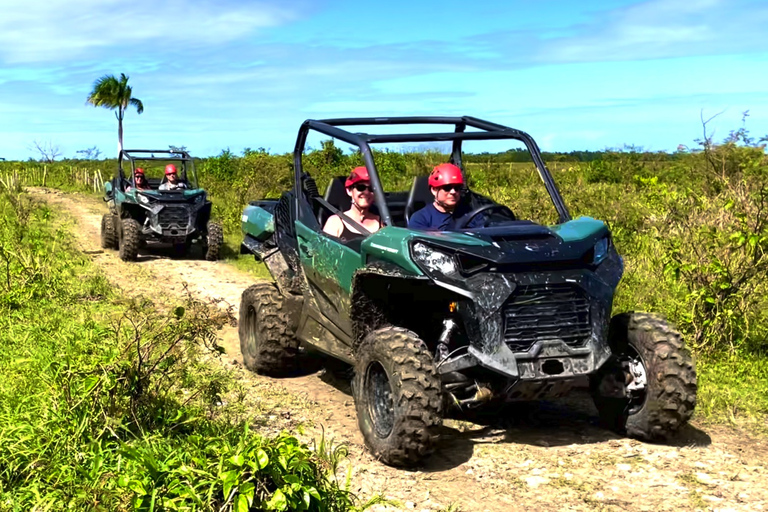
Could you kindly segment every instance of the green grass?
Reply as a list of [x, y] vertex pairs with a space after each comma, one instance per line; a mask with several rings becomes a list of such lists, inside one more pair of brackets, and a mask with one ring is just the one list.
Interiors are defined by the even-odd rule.
[[205, 362], [220, 353], [215, 334], [223, 319], [206, 305], [189, 298], [161, 311], [150, 301], [120, 297], [88, 258], [75, 249], [72, 236], [49, 208], [32, 202], [21, 193], [0, 193], [0, 349], [0, 510], [247, 510], [251, 505], [261, 510], [356, 510], [364, 506], [335, 477], [339, 461], [347, 454], [342, 446], [312, 450], [287, 433], [267, 439], [251, 429], [238, 404], [223, 405], [221, 398], [234, 384], [222, 366]]
[[707, 356], [699, 358], [697, 362], [697, 370], [699, 385], [696, 417], [709, 422], [730, 424], [762, 432], [768, 434], [768, 357], [747, 354], [742, 356]]

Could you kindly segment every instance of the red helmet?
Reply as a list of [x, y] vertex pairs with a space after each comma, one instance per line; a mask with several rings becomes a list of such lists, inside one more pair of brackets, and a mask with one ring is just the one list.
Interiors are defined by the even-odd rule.
[[177, 172], [176, 166], [173, 164], [167, 164], [165, 168], [165, 175], [174, 174], [178, 173]]
[[141, 168], [136, 168], [134, 172], [134, 175], [140, 175], [144, 176], [144, 170]]
[[445, 185], [463, 185], [464, 183], [463, 177], [460, 168], [453, 164], [447, 163], [443, 163], [434, 167], [428, 181], [430, 187], [439, 187]]
[[353, 169], [348, 177], [345, 182], [345, 187], [350, 188], [356, 183], [364, 181], [370, 181], [370, 179], [367, 168], [363, 166], [360, 166]]

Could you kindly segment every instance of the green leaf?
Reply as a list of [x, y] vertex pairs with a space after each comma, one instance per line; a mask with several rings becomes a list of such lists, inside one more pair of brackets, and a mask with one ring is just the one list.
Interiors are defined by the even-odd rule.
[[256, 453], [256, 459], [258, 463], [259, 467], [259, 469], [262, 469], [266, 467], [269, 463], [269, 458], [267, 454], [263, 449], [259, 448]]
[[237, 480], [238, 475], [236, 471], [232, 470], [224, 473], [221, 477], [223, 481], [223, 485], [224, 499], [228, 498], [231, 490]]
[[132, 480], [128, 482], [128, 486], [132, 491], [141, 496], [147, 495], [148, 494], [143, 483], [136, 480]]
[[245, 460], [243, 456], [241, 454], [237, 454], [229, 458], [230, 463], [238, 467], [240, 467], [244, 464]]
[[234, 508], [235, 512], [248, 512], [249, 506], [248, 499], [243, 495], [239, 495], [235, 502], [235, 506]]
[[98, 376], [91, 376], [85, 379], [84, 388], [83, 392], [87, 393], [91, 391], [98, 384], [99, 380], [100, 380]]
[[246, 497], [249, 506], [252, 505], [255, 491], [255, 486], [252, 482], [248, 482], [243, 484], [239, 488], [239, 494]]
[[308, 492], [310, 496], [314, 497], [318, 502], [322, 501], [319, 493], [317, 489], [313, 486], [312, 487], [308, 487], [305, 492]]
[[286, 510], [288, 505], [286, 497], [283, 492], [278, 488], [266, 504], [268, 510], [282, 511]]
[[177, 319], [181, 319], [184, 316], [185, 312], [185, 308], [181, 306], [179, 306], [174, 309], [174, 315], [175, 315]]
[[117, 485], [120, 487], [127, 488], [129, 484], [130, 480], [130, 478], [126, 475], [120, 475], [117, 481]]

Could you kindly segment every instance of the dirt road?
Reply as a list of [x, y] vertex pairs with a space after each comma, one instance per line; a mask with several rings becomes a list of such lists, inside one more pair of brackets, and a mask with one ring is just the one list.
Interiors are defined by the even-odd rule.
[[[277, 380], [255, 375], [242, 368], [236, 327], [222, 330], [222, 343], [228, 351], [221, 362], [232, 371], [248, 394], [266, 430], [271, 432], [306, 425], [306, 435], [312, 437], [324, 430], [326, 437], [349, 446], [353, 491], [366, 498], [379, 491], [399, 503], [394, 509], [425, 511], [452, 510], [472, 511], [561, 510], [671, 511], [676, 510], [761, 510], [768, 506], [768, 447], [767, 439], [720, 426], [704, 426], [695, 420], [671, 445], [646, 444], [614, 435], [596, 426], [596, 412], [587, 396], [579, 394], [565, 402], [550, 402], [520, 410], [513, 417], [499, 418], [490, 427], [447, 420], [437, 454], [419, 471], [395, 470], [375, 461], [363, 448], [347, 383], [334, 380], [321, 371], [296, 378]], [[106, 210], [102, 202], [89, 197], [37, 189], [30, 192], [66, 214], [77, 225], [75, 232], [82, 250], [127, 294], [151, 297], [182, 295], [186, 286], [198, 298], [221, 300], [220, 306], [232, 305], [236, 311], [242, 291], [253, 282], [251, 277], [225, 263], [194, 260], [172, 260], [165, 256], [142, 254], [138, 263], [123, 263], [114, 251], [101, 251], [99, 244], [100, 218]]]

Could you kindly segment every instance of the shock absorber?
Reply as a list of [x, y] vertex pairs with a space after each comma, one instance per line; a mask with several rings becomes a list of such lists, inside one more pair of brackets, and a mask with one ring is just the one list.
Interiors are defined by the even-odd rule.
[[450, 343], [451, 337], [457, 327], [457, 323], [451, 318], [443, 319], [443, 330], [438, 340], [435, 353], [435, 361], [439, 363], [450, 355]]

